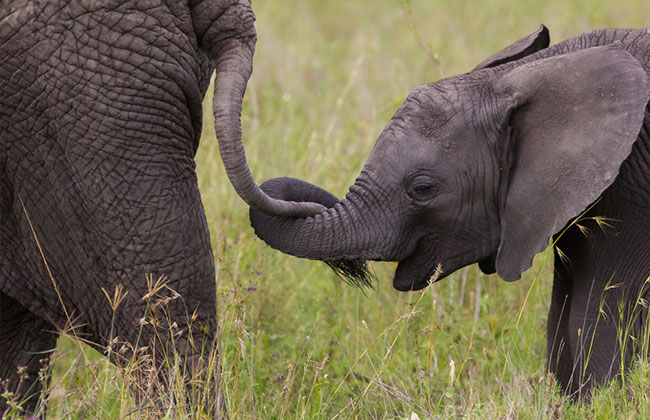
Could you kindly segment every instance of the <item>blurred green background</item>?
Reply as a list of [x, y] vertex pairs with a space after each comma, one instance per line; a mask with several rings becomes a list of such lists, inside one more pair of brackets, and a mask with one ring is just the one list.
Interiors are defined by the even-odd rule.
[[[422, 292], [400, 293], [391, 289], [393, 263], [372, 264], [379, 280], [374, 289], [363, 291], [345, 285], [322, 263], [296, 259], [272, 250], [254, 236], [248, 221], [248, 210], [229, 185], [218, 154], [208, 97], [205, 102], [204, 132], [196, 164], [217, 261], [224, 385], [232, 419], [262, 419], [597, 418], [650, 418], [650, 376], [644, 363], [636, 367], [623, 389], [614, 385], [598, 392], [592, 403], [571, 404], [555, 391], [553, 382], [545, 373], [545, 327], [552, 277], [550, 254], [541, 254], [521, 281], [509, 285], [470, 266]], [[421, 1], [377, 0], [371, 1], [255, 0], [258, 40], [253, 73], [246, 93], [242, 125], [250, 166], [258, 183], [275, 176], [292, 176], [315, 183], [342, 197], [359, 172], [381, 130], [413, 87], [470, 70], [486, 57], [545, 24], [550, 30], [552, 44], [587, 30], [609, 27], [645, 27], [650, 15], [650, 1]], [[90, 412], [96, 418], [110, 418], [124, 393], [87, 392], [96, 375], [115, 375], [101, 359], [64, 340], [59, 349], [54, 388], [60, 401], [54, 418]]]

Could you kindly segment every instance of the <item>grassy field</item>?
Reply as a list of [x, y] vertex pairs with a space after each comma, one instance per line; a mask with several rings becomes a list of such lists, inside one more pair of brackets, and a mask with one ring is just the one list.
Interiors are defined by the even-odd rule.
[[[346, 286], [323, 264], [282, 255], [255, 238], [248, 222], [247, 207], [234, 193], [225, 176], [217, 149], [207, 97], [204, 132], [197, 165], [218, 271], [223, 382], [232, 419], [519, 419], [650, 418], [650, 366], [641, 363], [627, 376], [624, 388], [614, 385], [596, 392], [592, 403], [571, 404], [555, 391], [553, 382], [545, 373], [545, 326], [552, 274], [549, 254], [541, 254], [520, 282], [509, 284], [469, 266], [432, 287], [413, 293], [397, 293], [391, 286], [393, 263], [372, 264], [379, 280], [374, 289], [364, 291]], [[341, 197], [358, 174], [378, 134], [412, 87], [469, 70], [489, 55], [546, 23], [555, 42], [590, 29], [606, 27], [646, 27], [650, 3], [639, 1], [427, 1], [372, 0], [362, 1], [304, 1], [256, 0], [254, 6], [257, 16], [258, 41], [254, 69], [245, 100], [243, 129], [250, 165], [258, 182], [277, 176], [293, 176], [313, 182]], [[100, 355], [63, 338], [55, 356], [51, 418], [114, 418], [127, 415], [132, 403], [116, 371]]]

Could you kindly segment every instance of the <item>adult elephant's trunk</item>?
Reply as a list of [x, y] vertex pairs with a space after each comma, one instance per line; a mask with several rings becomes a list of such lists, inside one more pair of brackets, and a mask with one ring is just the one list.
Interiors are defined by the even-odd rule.
[[324, 261], [355, 283], [368, 281], [363, 260], [394, 260], [400, 258], [393, 246], [390, 232], [395, 232], [394, 227], [386, 225], [387, 220], [368, 210], [368, 199], [359, 185], [353, 185], [345, 199], [340, 201], [327, 191], [306, 182], [290, 178], [275, 178], [263, 184], [262, 189], [272, 197], [283, 200], [301, 202], [307, 201], [320, 203], [328, 209], [313, 216], [305, 217], [280, 217], [267, 215], [253, 209], [250, 210], [251, 223], [257, 235], [272, 247], [285, 253], [299, 257]]
[[[288, 216], [302, 216], [314, 214], [324, 210], [321, 205], [314, 203], [297, 203], [283, 201], [271, 198], [262, 191], [255, 182], [248, 166], [242, 140], [241, 119], [242, 101], [247, 82], [252, 72], [252, 63], [256, 39], [254, 23], [255, 18], [250, 6], [250, 0], [227, 1], [223, 0], [215, 11], [219, 13], [202, 35], [201, 45], [216, 62], [213, 107], [215, 122], [215, 131], [219, 144], [220, 153], [229, 179], [235, 190], [248, 205], [260, 211], [268, 214]], [[196, 13], [196, 20], [205, 20], [205, 14]]]

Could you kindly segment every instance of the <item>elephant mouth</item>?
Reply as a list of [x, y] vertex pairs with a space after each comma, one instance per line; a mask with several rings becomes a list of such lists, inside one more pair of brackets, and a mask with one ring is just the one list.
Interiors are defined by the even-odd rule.
[[415, 291], [423, 289], [430, 284], [439, 281], [447, 275], [442, 270], [442, 266], [435, 254], [426, 246], [420, 243], [412, 253], [407, 257], [399, 262], [393, 278], [393, 285], [396, 290], [401, 291]]
[[[415, 291], [420, 290], [433, 283], [440, 281], [460, 268], [477, 261], [473, 256], [461, 251], [450, 255], [447, 251], [452, 250], [440, 247], [438, 239], [434, 236], [428, 236], [419, 240], [413, 251], [405, 258], [399, 261], [393, 280], [393, 287], [399, 291]], [[491, 256], [481, 261], [482, 265], [481, 269], [487, 273], [494, 269], [494, 260]]]

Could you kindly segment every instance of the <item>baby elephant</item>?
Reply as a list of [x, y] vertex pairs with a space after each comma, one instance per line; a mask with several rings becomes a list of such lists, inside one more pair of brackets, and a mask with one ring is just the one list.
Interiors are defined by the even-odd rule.
[[251, 210], [251, 220], [257, 234], [269, 245], [291, 255], [324, 261], [359, 280], [364, 280], [362, 260], [399, 261], [392, 284], [400, 291], [417, 290], [427, 286], [439, 263], [445, 275], [476, 261], [484, 273], [496, 273], [505, 281], [516, 281], [531, 264], [534, 256], [546, 248], [551, 238], [555, 254], [555, 273], [547, 336], [547, 364], [565, 391], [575, 396], [614, 376], [648, 345], [643, 340], [620, 342], [619, 329], [641, 336], [647, 310], [640, 304], [650, 297], [645, 283], [650, 275], [650, 116], [646, 110], [649, 98], [650, 36], [647, 30], [606, 29], [585, 33], [550, 47], [548, 31], [543, 25], [536, 32], [516, 42], [482, 62], [471, 72], [415, 88], [381, 133], [361, 173], [343, 201], [319, 188], [295, 179], [281, 178], [268, 181], [262, 188], [269, 196], [289, 201], [319, 203], [327, 208], [314, 215], [306, 212], [300, 217], [287, 217]]

